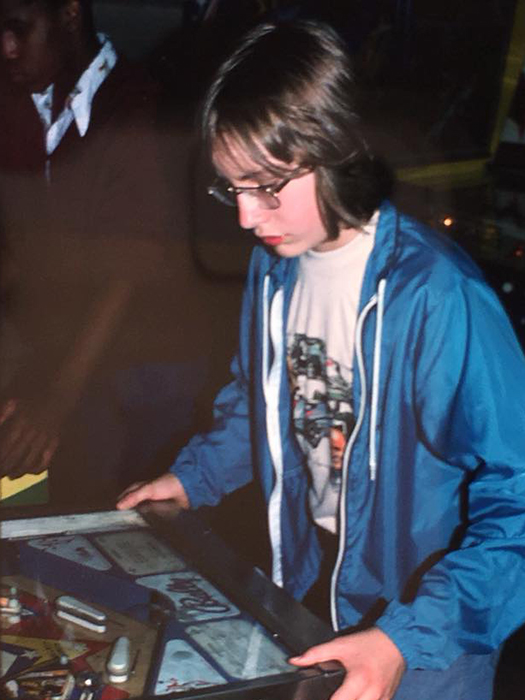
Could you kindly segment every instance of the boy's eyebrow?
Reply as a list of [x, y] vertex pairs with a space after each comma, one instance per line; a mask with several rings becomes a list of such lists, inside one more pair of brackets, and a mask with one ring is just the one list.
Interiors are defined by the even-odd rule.
[[262, 169], [245, 172], [238, 174], [236, 172], [232, 178], [227, 178], [219, 167], [215, 166], [215, 170], [217, 175], [222, 178], [228, 180], [236, 180], [242, 182], [253, 180], [261, 176], [265, 172]]
[[[246, 182], [252, 180], [256, 180], [264, 175], [264, 170], [260, 169], [255, 171], [243, 172], [238, 174], [236, 173], [231, 177], [227, 177], [221, 172], [220, 168], [215, 168], [218, 176], [229, 181]], [[267, 179], [272, 178], [269, 175]]]
[[245, 173], [236, 179], [240, 181], [245, 181], [257, 179], [259, 177], [264, 174], [264, 171], [261, 169], [258, 170]]
[[272, 180], [272, 175], [262, 170], [248, 172], [229, 178], [225, 177], [221, 172], [220, 169], [216, 169], [217, 175], [225, 180], [229, 182], [236, 181], [241, 183], [245, 182], [261, 180], [263, 185], [266, 184]]

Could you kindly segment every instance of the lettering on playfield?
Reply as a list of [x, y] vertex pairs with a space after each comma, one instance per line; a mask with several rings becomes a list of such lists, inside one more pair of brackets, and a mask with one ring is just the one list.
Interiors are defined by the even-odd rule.
[[178, 621], [184, 622], [236, 616], [241, 612], [234, 605], [205, 579], [195, 572], [186, 571], [175, 574], [168, 574], [152, 576], [137, 579], [136, 582], [141, 585], [165, 594], [171, 601], [175, 609]]

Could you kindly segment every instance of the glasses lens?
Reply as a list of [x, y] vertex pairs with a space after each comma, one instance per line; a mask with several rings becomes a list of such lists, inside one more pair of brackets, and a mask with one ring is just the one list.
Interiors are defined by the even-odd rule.
[[214, 197], [223, 204], [230, 206], [236, 206], [236, 197], [235, 193], [228, 190], [229, 184], [228, 182], [221, 180], [216, 180], [212, 185], [208, 187], [207, 192]]
[[281, 204], [278, 195], [285, 186], [289, 183], [292, 178], [287, 178], [267, 187], [262, 186], [256, 193], [259, 205], [263, 208], [272, 210], [279, 208]]
[[[212, 185], [207, 188], [208, 193], [216, 198], [220, 202], [229, 206], [237, 206], [237, 197], [241, 195], [255, 200], [257, 205], [262, 208], [271, 210], [279, 208], [280, 204], [277, 194], [269, 189], [265, 189], [265, 186], [256, 187], [238, 188], [233, 188], [227, 180], [217, 179]], [[277, 192], [281, 190], [284, 185], [290, 180], [286, 180], [278, 187]]]
[[279, 208], [280, 204], [279, 200], [276, 195], [270, 192], [263, 190], [258, 190], [251, 193], [257, 200], [258, 205], [262, 208], [266, 209], [271, 210]]

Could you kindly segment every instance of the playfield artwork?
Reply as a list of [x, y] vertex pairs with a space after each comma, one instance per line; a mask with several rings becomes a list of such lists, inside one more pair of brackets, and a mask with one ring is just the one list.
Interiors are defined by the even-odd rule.
[[109, 514], [105, 528], [103, 516], [77, 524], [75, 519], [58, 520], [49, 530], [39, 534], [53, 519], [44, 519], [35, 526], [20, 524], [13, 534], [7, 526], [2, 531], [3, 566], [0, 586], [0, 700], [116, 700], [164, 695], [176, 696], [179, 692], [231, 685], [282, 674], [295, 674], [287, 661], [289, 654], [262, 625], [232, 602], [229, 597], [191, 565], [165, 541], [141, 523], [117, 524]]

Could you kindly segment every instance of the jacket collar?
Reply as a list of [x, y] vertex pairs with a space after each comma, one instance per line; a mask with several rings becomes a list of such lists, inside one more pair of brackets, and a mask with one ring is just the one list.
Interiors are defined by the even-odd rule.
[[379, 220], [377, 225], [374, 246], [366, 266], [361, 291], [359, 311], [363, 309], [367, 302], [377, 291], [380, 280], [386, 278], [393, 267], [399, 253], [399, 214], [397, 210], [389, 201], [385, 200], [379, 208]]
[[52, 109], [54, 85], [50, 84], [42, 93], [32, 93], [32, 100], [39, 115], [45, 130], [46, 148], [47, 154], [51, 155], [57, 147], [70, 125], [74, 121], [81, 137], [85, 136], [89, 126], [93, 100], [96, 93], [117, 62], [117, 54], [109, 38], [100, 32], [97, 36], [100, 43], [100, 48], [98, 53], [80, 77], [75, 86], [66, 99], [63, 109], [54, 122], [52, 118]]
[[275, 254], [270, 254], [270, 260], [267, 273], [270, 275], [271, 282], [275, 288], [285, 285], [290, 285], [293, 287], [296, 279], [299, 262], [299, 257], [289, 258], [280, 257]]
[[399, 214], [396, 208], [386, 199], [381, 205], [379, 209], [380, 214], [376, 232], [376, 236], [374, 248], [371, 257], [373, 260], [377, 278], [385, 277], [392, 266], [397, 256], [398, 250], [398, 242]]

